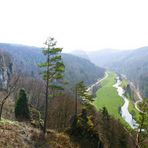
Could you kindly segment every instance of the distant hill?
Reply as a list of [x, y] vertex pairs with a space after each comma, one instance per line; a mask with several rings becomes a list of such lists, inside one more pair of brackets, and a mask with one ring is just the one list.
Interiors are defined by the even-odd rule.
[[[37, 64], [44, 61], [45, 59], [44, 55], [42, 53], [42, 49], [40, 48], [28, 46], [13, 44], [0, 43], [0, 49], [10, 54], [13, 60], [13, 71], [20, 71], [24, 73], [33, 77], [40, 77], [39, 72], [40, 70]], [[62, 53], [63, 60], [66, 67], [65, 72], [65, 77], [69, 82], [69, 86], [71, 86], [71, 87], [76, 83], [82, 80], [88, 85], [92, 84], [93, 83], [99, 78], [103, 77], [104, 75], [104, 71], [106, 71], [102, 68], [100, 68], [91, 63], [90, 61], [83, 58], [78, 57], [73, 55], [67, 54]]]
[[83, 58], [89, 60], [89, 58], [86, 52], [82, 50], [75, 50], [70, 53], [70, 54]]
[[125, 57], [126, 57], [127, 54], [130, 54], [128, 53], [132, 51], [126, 51], [126, 52], [121, 50], [109, 49], [105, 49], [103, 50], [96, 51], [90, 52], [88, 52], [88, 56], [89, 58], [94, 64], [99, 65], [104, 67], [108, 67], [111, 63], [119, 61]]
[[148, 47], [145, 47], [141, 48], [133, 50], [127, 50], [123, 51], [117, 50], [104, 50], [89, 54], [89, 57], [92, 62], [96, 64], [110, 69], [115, 71], [119, 73], [125, 74], [128, 78], [137, 84], [141, 91], [144, 96], [144, 97], [148, 97]]

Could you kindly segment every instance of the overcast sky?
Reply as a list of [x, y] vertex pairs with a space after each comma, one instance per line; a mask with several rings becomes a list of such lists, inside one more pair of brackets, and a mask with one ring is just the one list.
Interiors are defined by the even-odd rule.
[[69, 51], [78, 49], [79, 51], [81, 49], [86, 51], [104, 49], [104, 48], [127, 49], [131, 49], [140, 47], [148, 45], [148, 0], [0, 0], [0, 42], [5, 42], [26, 44], [30, 45], [39, 46], [43, 46], [43, 43], [48, 36], [54, 36], [60, 46], [64, 48], [65, 51]]

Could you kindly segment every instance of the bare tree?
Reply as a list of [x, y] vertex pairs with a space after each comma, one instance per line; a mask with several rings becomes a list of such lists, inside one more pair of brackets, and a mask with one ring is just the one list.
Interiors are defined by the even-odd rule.
[[19, 79], [19, 75], [15, 77], [9, 87], [6, 91], [6, 94], [4, 98], [2, 98], [2, 101], [0, 103], [0, 119], [1, 121], [2, 115], [3, 107], [6, 101], [9, 97], [15, 90], [16, 88], [16, 84], [17, 84]]

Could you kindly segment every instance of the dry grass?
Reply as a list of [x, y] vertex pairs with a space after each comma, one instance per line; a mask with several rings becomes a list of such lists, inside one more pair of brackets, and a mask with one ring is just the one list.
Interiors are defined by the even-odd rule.
[[0, 121], [0, 148], [28, 148], [33, 147], [33, 143], [30, 140], [31, 132], [30, 134], [31, 129], [25, 125], [25, 124], [7, 120], [2, 119], [2, 121]]
[[[9, 119], [11, 120], [15, 119], [14, 112], [15, 103], [12, 96], [9, 96], [6, 101], [3, 107], [2, 117], [6, 117], [4, 118]], [[7, 93], [4, 91], [0, 91], [0, 106], [3, 99], [4, 98], [6, 97]]]
[[45, 139], [42, 133], [38, 131], [35, 131], [33, 135], [32, 136], [32, 140], [35, 141], [36, 141], [35, 147], [44, 148], [79, 148], [79, 146], [71, 141], [69, 136], [64, 133], [60, 133], [56, 132], [53, 130], [47, 130], [47, 135], [46, 133]]
[[47, 130], [47, 135], [46, 133], [45, 139], [41, 131], [35, 128], [31, 127], [32, 126], [28, 123], [21, 123], [16, 121], [4, 120], [3, 118], [1, 122], [0, 120], [0, 148], [78, 148], [80, 147], [72, 142], [71, 143], [70, 137], [64, 133], [59, 133], [53, 130]]

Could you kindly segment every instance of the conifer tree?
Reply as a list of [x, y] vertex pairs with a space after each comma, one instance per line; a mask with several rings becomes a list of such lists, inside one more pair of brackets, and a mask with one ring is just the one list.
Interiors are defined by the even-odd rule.
[[139, 124], [137, 135], [137, 139], [136, 139], [138, 144], [141, 145], [143, 144], [144, 140], [146, 140], [148, 136], [148, 100], [147, 102], [145, 98], [141, 104], [140, 103], [140, 108], [142, 111], [140, 113], [140, 117], [138, 122]]
[[17, 100], [15, 108], [15, 117], [20, 120], [29, 120], [30, 118], [30, 114], [28, 106], [28, 99], [26, 93], [24, 89], [20, 89], [18, 100]]
[[65, 67], [60, 54], [62, 50], [62, 48], [57, 48], [56, 45], [56, 41], [54, 40], [55, 39], [50, 37], [46, 40], [45, 45], [45, 46], [43, 50], [43, 54], [46, 56], [46, 60], [43, 64], [42, 62], [39, 66], [44, 70], [42, 71], [43, 79], [44, 79], [46, 83], [46, 87], [45, 102], [44, 125], [43, 129], [44, 135], [46, 132], [47, 121], [48, 113], [48, 107], [49, 99], [52, 99], [56, 94], [57, 96], [57, 91], [55, 94], [55, 91], [63, 90], [62, 84], [63, 86], [63, 80]]
[[86, 105], [88, 103], [93, 101], [93, 99], [92, 95], [91, 95], [87, 92], [87, 88], [82, 80], [81, 82], [80, 82], [76, 84], [76, 89], [75, 87], [76, 91], [75, 89], [76, 92], [75, 97], [75, 116], [77, 116], [77, 104], [78, 98], [80, 98], [82, 103]]

